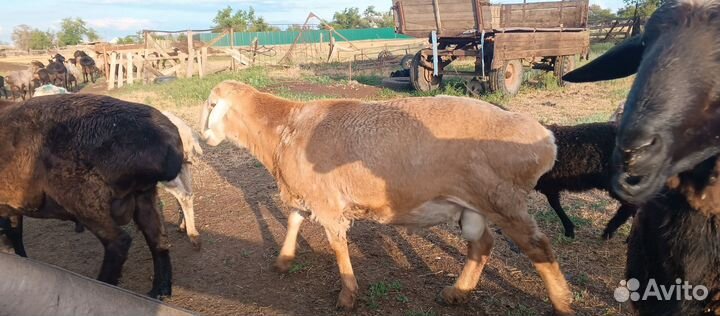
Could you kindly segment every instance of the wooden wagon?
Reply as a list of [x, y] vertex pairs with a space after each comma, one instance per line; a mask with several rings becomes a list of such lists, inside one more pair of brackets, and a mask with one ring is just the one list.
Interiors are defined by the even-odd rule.
[[589, 50], [589, 34], [587, 30], [588, 0], [576, 0], [492, 5], [485, 0], [394, 0], [393, 9], [397, 33], [420, 38], [429, 38], [433, 46], [418, 51], [409, 65], [412, 85], [419, 91], [429, 91], [439, 87], [446, 66], [459, 57], [475, 57], [475, 66], [472, 72], [453, 72], [454, 74], [472, 77], [468, 82], [468, 89], [474, 93], [487, 90], [513, 95], [519, 91], [525, 68], [554, 71], [558, 78], [574, 68], [576, 58], [587, 58]]

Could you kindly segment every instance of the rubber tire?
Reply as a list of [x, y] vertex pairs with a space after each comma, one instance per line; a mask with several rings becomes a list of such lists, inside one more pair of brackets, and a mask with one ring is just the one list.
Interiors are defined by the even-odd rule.
[[[524, 70], [520, 60], [509, 60], [504, 63], [502, 67], [491, 71], [489, 75], [489, 88], [491, 92], [499, 92], [505, 95], [512, 96], [516, 95], [519, 91], [523, 81], [523, 74]], [[512, 79], [506, 77], [512, 75]]]
[[423, 58], [419, 51], [414, 57], [412, 61], [412, 66], [410, 70], [410, 76], [412, 85], [417, 91], [422, 92], [429, 92], [439, 88], [442, 80], [442, 74], [435, 76], [432, 75], [432, 71], [423, 67], [420, 63], [420, 58]]
[[152, 81], [156, 84], [163, 84], [175, 81], [178, 78], [174, 76], [159, 76], [161, 77], [157, 77]]
[[575, 69], [575, 56], [570, 55], [568, 56], [560, 56], [556, 57], [556, 60], [554, 64], [554, 68], [553, 72], [557, 79], [560, 86], [565, 86], [566, 82], [561, 79], [566, 74]]
[[382, 86], [388, 88], [392, 90], [408, 90], [412, 88], [411, 82], [409, 77], [389, 77], [391, 78], [386, 78], [382, 79]]
[[412, 68], [412, 61], [414, 57], [413, 55], [404, 55], [400, 61], [400, 65], [403, 70], [408, 70]]

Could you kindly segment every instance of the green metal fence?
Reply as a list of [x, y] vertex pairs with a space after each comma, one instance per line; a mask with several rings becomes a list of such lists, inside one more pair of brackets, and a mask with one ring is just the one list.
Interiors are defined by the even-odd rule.
[[[288, 45], [293, 43], [300, 32], [296, 31], [278, 31], [274, 32], [247, 32], [235, 33], [235, 46], [249, 46], [255, 37], [260, 45]], [[388, 40], [411, 39], [411, 37], [395, 33], [394, 28], [370, 28], [366, 29], [357, 29], [335, 30], [350, 41], [369, 40]], [[330, 32], [326, 30], [304, 30], [298, 42], [306, 44], [311, 43], [328, 42], [330, 37]], [[198, 35], [198, 40], [205, 42], [209, 42], [222, 34], [220, 33], [207, 33]], [[217, 47], [230, 46], [230, 36], [226, 35], [212, 46]], [[344, 40], [338, 36], [335, 36], [335, 40], [339, 42]]]

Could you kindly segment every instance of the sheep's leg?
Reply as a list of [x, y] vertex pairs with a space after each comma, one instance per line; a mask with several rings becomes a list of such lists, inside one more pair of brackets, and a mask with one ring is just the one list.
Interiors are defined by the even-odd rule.
[[503, 229], [503, 233], [512, 239], [531, 260], [544, 282], [556, 315], [575, 315], [571, 307], [572, 298], [570, 290], [568, 285], [553, 254], [549, 239], [539, 230], [535, 221], [527, 212], [523, 211], [521, 214], [515, 213], [516, 216], [506, 217], [496, 223]]
[[564, 234], [566, 237], [575, 238], [574, 228], [574, 224], [564, 211], [560, 202], [560, 192], [541, 192], [546, 196], [549, 203], [560, 219], [564, 228]]
[[113, 192], [99, 175], [86, 170], [85, 167], [76, 166], [74, 162], [54, 160], [53, 168], [47, 173], [46, 202], [43, 211], [55, 218], [62, 218], [68, 214], [67, 210], [72, 210], [72, 218], [77, 220], [97, 237], [104, 247], [105, 253], [98, 280], [116, 286], [121, 275], [123, 265], [127, 258], [132, 239], [114, 220], [112, 216], [113, 206], [112, 198]]
[[468, 256], [467, 261], [460, 275], [453, 286], [445, 287], [439, 295], [445, 303], [452, 304], [466, 303], [469, 293], [476, 287], [481, 277], [484, 268], [489, 259], [494, 243], [492, 234], [483, 217], [480, 215], [469, 210], [465, 210], [463, 216], [461, 224], [463, 236], [468, 242]]
[[149, 190], [139, 194], [136, 198], [136, 209], [134, 215], [134, 221], [143, 234], [152, 255], [154, 270], [153, 287], [147, 296], [160, 299], [171, 296], [172, 271], [171, 262], [169, 254], [169, 246], [167, 242], [167, 237], [159, 211], [156, 207], [157, 203], [157, 192], [155, 187]]
[[282, 248], [274, 266], [277, 271], [282, 272], [287, 272], [291, 267], [292, 263], [295, 259], [296, 251], [297, 237], [299, 233], [299, 230], [304, 218], [300, 212], [296, 210], [293, 210], [288, 217], [288, 229]]
[[602, 235], [603, 239], [608, 240], [613, 237], [614, 234], [620, 226], [622, 226], [630, 217], [634, 216], [637, 210], [635, 206], [623, 203], [611, 220], [608, 223]]
[[178, 227], [181, 232], [186, 232], [191, 242], [196, 249], [200, 249], [201, 245], [198, 231], [195, 226], [194, 215], [194, 208], [192, 188], [192, 175], [187, 164], [183, 164], [181, 171], [177, 177], [164, 185], [167, 191], [175, 197], [181, 206], [180, 222]]
[[23, 241], [23, 216], [10, 216], [6, 218], [0, 218], [0, 227], [2, 227], [5, 235], [10, 244], [13, 248], [15, 254], [23, 257], [27, 257]]
[[326, 227], [325, 230], [331, 247], [335, 253], [341, 278], [342, 287], [336, 306], [343, 309], [348, 310], [352, 309], [354, 306], [358, 290], [357, 282], [352, 267], [347, 243], [346, 232], [344, 231], [331, 230]]

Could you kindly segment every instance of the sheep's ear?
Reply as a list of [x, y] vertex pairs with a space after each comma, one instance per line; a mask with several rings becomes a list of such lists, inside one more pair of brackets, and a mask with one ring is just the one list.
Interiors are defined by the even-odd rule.
[[629, 76], [636, 73], [641, 61], [644, 49], [642, 42], [642, 36], [635, 36], [612, 48], [589, 63], [581, 67], [566, 74], [562, 79], [568, 82], [590, 82], [615, 79]]

